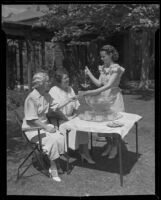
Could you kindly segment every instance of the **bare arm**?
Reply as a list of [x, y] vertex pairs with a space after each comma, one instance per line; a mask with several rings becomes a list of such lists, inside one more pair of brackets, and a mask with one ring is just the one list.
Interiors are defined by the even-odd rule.
[[71, 102], [77, 100], [76, 96], [73, 97], [68, 99], [61, 104], [59, 104], [59, 107], [58, 105], [57, 109], [61, 109], [62, 108]]
[[96, 79], [93, 75], [92, 72], [89, 76], [89, 77], [94, 84], [98, 87], [100, 87], [102, 85], [100, 81], [101, 80]]
[[85, 70], [85, 74], [88, 75], [92, 82], [98, 87], [100, 87], [102, 85], [100, 80], [96, 79], [89, 69], [88, 68], [86, 65]]
[[68, 98], [63, 102], [60, 103], [60, 99], [58, 99], [62, 97], [61, 96], [58, 92], [57, 94], [57, 91], [55, 87], [49, 91], [49, 94], [51, 97], [50, 109], [54, 111], [56, 111], [62, 108], [71, 102], [77, 100], [77, 97], [74, 93], [72, 97]]
[[56, 130], [56, 128], [47, 126], [48, 125], [42, 122], [38, 119], [34, 119], [36, 120], [27, 120], [30, 121], [34, 126], [39, 127], [40, 127], [45, 130], [49, 132], [54, 133]]
[[83, 96], [90, 95], [96, 95], [102, 92], [111, 88], [113, 84], [116, 80], [118, 76], [118, 73], [113, 73], [111, 76], [110, 80], [108, 81], [107, 85], [104, 85], [104, 86], [94, 90], [90, 90], [83, 93], [82, 94]]
[[50, 127], [46, 124], [40, 121], [38, 115], [38, 108], [37, 104], [34, 100], [34, 99], [30, 97], [31, 98], [27, 98], [25, 101], [24, 109], [24, 113], [26, 121], [27, 121], [33, 124], [33, 126], [41, 128], [46, 130], [47, 131], [52, 133], [56, 131], [57, 130], [53, 127]]

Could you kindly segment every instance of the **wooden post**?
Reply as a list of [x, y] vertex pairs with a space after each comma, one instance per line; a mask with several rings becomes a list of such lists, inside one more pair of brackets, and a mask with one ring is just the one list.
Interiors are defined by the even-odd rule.
[[8, 47], [7, 38], [6, 41], [6, 78], [7, 82], [6, 80], [7, 85], [6, 85], [8, 89], [9, 85], [9, 72], [8, 59]]
[[39, 41], [36, 45], [37, 49], [36, 47], [37, 51], [36, 49], [37, 61], [37, 70], [41, 69], [40, 68], [40, 63], [41, 65], [40, 60], [40, 45]]
[[19, 40], [19, 44], [18, 42], [19, 48], [19, 60], [20, 74], [20, 84], [21, 86], [24, 85], [23, 72], [23, 61], [22, 48], [22, 44], [23, 46], [22, 40]]
[[16, 48], [14, 44], [11, 46], [10, 53], [11, 58], [10, 63], [10, 72], [11, 86], [10, 85], [11, 89], [14, 89], [16, 84], [17, 75], [16, 62]]
[[36, 71], [36, 52], [34, 51], [36, 51], [35, 47], [35, 43], [33, 43], [33, 52], [32, 56], [33, 62], [33, 68], [34, 74]]
[[129, 71], [130, 67], [130, 62], [129, 47], [129, 34], [126, 34], [126, 32], [123, 36], [123, 52], [122, 56], [123, 54], [123, 58], [122, 62], [123, 61], [122, 65], [125, 69], [125, 71], [123, 79], [121, 79], [121, 82], [123, 85], [126, 84], [126, 83], [129, 79], [130, 73], [130, 69]]
[[149, 54], [150, 42], [149, 36], [149, 32], [147, 30], [143, 30], [142, 35], [142, 63], [141, 74], [139, 88], [142, 89], [148, 89], [149, 85], [149, 78], [148, 80], [149, 72], [149, 63], [150, 65], [149, 60], [150, 62], [149, 56], [150, 58]]
[[123, 64], [126, 68], [127, 67], [129, 66], [129, 47], [128, 49], [129, 37], [128, 39], [129, 35], [128, 34], [124, 34], [123, 38], [124, 36], [124, 48], [123, 46], [124, 51]]
[[41, 44], [41, 52], [42, 64], [41, 62], [42, 66], [41, 64], [42, 67], [40, 68], [43, 68], [45, 64], [45, 41], [42, 41]]
[[28, 81], [29, 91], [31, 91], [31, 87], [32, 75], [31, 71], [32, 67], [31, 50], [31, 42], [28, 38], [26, 41], [27, 49], [27, 60], [28, 74]]
[[54, 48], [55, 62], [57, 70], [58, 69], [62, 67], [63, 66], [63, 62], [64, 56], [61, 48], [59, 43], [57, 43]]
[[129, 67], [128, 72], [129, 70], [129, 76], [130, 80], [133, 80], [134, 76], [133, 69], [134, 69], [133, 65], [134, 67], [134, 43], [132, 33], [132, 31], [129, 31], [129, 58], [128, 56], [129, 60]]
[[15, 70], [14, 68], [15, 74], [15, 84], [16, 86], [16, 82], [18, 79], [18, 74], [17, 70], [18, 72], [17, 67], [17, 49], [15, 45], [15, 47], [14, 50], [15, 48], [14, 53], [14, 64]]

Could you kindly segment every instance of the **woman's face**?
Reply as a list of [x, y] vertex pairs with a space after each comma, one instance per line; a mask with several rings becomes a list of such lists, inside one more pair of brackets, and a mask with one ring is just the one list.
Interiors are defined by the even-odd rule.
[[42, 87], [42, 91], [43, 89], [46, 93], [47, 92], [50, 90], [50, 84], [49, 77], [46, 77], [46, 78], [43, 83]]
[[66, 74], [64, 74], [61, 81], [61, 84], [60, 84], [62, 88], [67, 88], [69, 85], [69, 76]]
[[105, 64], [109, 65], [111, 63], [112, 59], [112, 54], [107, 54], [107, 52], [105, 51], [100, 51], [100, 55], [101, 59], [104, 63]]

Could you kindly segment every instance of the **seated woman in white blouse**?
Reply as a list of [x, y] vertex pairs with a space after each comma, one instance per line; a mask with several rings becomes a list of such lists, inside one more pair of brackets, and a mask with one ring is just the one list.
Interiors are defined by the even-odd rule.
[[[24, 108], [24, 118], [22, 126], [22, 128], [37, 127], [41, 127], [42, 129], [40, 131], [42, 143], [42, 147], [44, 151], [48, 156], [50, 160], [50, 167], [49, 172], [51, 175], [52, 179], [58, 182], [62, 181], [58, 175], [56, 163], [58, 163], [59, 158], [61, 154], [64, 154], [65, 147], [65, 142], [64, 135], [59, 132], [53, 125], [48, 122], [46, 115], [48, 113], [49, 107], [54, 111], [58, 108], [59, 105], [53, 101], [52, 97], [48, 94], [49, 89], [49, 77], [47, 73], [43, 72], [37, 72], [33, 77], [32, 84], [33, 82], [33, 90], [30, 92], [25, 101]], [[38, 135], [37, 131], [29, 131], [25, 133], [27, 134], [28, 139], [34, 142], [38, 142]]]
[[[64, 69], [60, 69], [62, 70], [58, 70], [55, 75], [55, 79], [57, 82], [57, 86], [52, 87], [49, 92], [49, 93], [54, 99], [58, 104], [62, 104], [64, 106], [60, 107], [59, 105], [59, 111], [65, 116], [66, 120], [71, 120], [70, 119], [75, 113], [79, 106], [80, 105], [78, 100], [74, 101], [73, 101], [70, 99], [75, 97], [75, 95], [74, 91], [69, 85], [69, 77], [67, 71]], [[92, 159], [89, 153], [88, 146], [88, 134], [84, 132], [77, 131], [71, 130], [69, 136], [69, 148], [70, 148], [74, 150], [79, 148], [79, 152], [81, 156], [82, 161], [85, 160], [89, 163], [92, 164], [96, 163], [92, 160]], [[63, 123], [65, 120], [61, 120], [60, 123]]]

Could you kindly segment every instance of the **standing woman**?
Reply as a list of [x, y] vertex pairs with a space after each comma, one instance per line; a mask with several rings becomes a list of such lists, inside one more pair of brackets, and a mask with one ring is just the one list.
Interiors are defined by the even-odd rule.
[[[96, 79], [88, 68], [89, 67], [86, 67], [85, 72], [96, 86], [99, 87], [98, 89], [86, 91], [87, 92], [81, 92], [80, 96], [85, 96], [89, 95], [88, 97], [90, 100], [90, 96], [98, 102], [100, 101], [100, 105], [105, 105], [104, 110], [105, 110], [111, 114], [109, 116], [113, 117], [113, 121], [115, 115], [112, 115], [112, 113], [115, 114], [119, 112], [123, 112], [124, 110], [124, 104], [122, 95], [119, 86], [120, 80], [122, 75], [124, 71], [124, 68], [120, 66], [120, 65], [115, 62], [119, 59], [119, 55], [117, 51], [113, 46], [109, 45], [106, 45], [101, 48], [100, 53], [101, 59], [104, 63], [103, 66], [99, 66], [100, 75], [99, 79]], [[107, 148], [105, 150], [102, 154], [102, 156], [109, 156], [109, 158], [114, 158], [117, 154], [117, 148], [116, 141], [114, 140], [108, 140], [108, 138], [106, 138], [108, 142]]]
[[[80, 104], [79, 103], [75, 96], [76, 96], [73, 89], [69, 86], [69, 77], [67, 71], [64, 69], [60, 70], [58, 70], [55, 75], [55, 78], [57, 82], [57, 86], [55, 86], [50, 89], [49, 93], [53, 98], [59, 105], [59, 113], [61, 113], [64, 115], [64, 119], [69, 120], [75, 115], [78, 108]], [[92, 159], [89, 153], [88, 146], [88, 134], [83, 132], [72, 130], [71, 129], [69, 136], [69, 147], [74, 150], [79, 148], [79, 150], [81, 157], [82, 161], [85, 160], [89, 163], [92, 164], [96, 163], [92, 160]], [[66, 120], [61, 120], [60, 123], [64, 123], [65, 121]]]
[[[56, 104], [48, 93], [49, 89], [49, 77], [47, 73], [43, 72], [37, 72], [33, 77], [32, 83], [33, 85], [33, 91], [29, 93], [25, 101], [24, 108], [24, 117], [23, 121], [22, 128], [39, 127], [43, 128], [40, 131], [43, 151], [47, 154], [50, 160], [50, 165], [49, 172], [53, 180], [60, 182], [61, 180], [59, 176], [58, 175], [56, 162], [58, 161], [61, 154], [64, 154], [64, 146], [65, 142], [64, 137], [53, 125], [48, 122], [46, 115], [48, 113], [49, 107], [54, 111], [58, 108], [58, 104]], [[27, 131], [26, 134], [29, 140], [33, 141], [34, 142], [38, 142], [38, 138], [37, 131]]]

